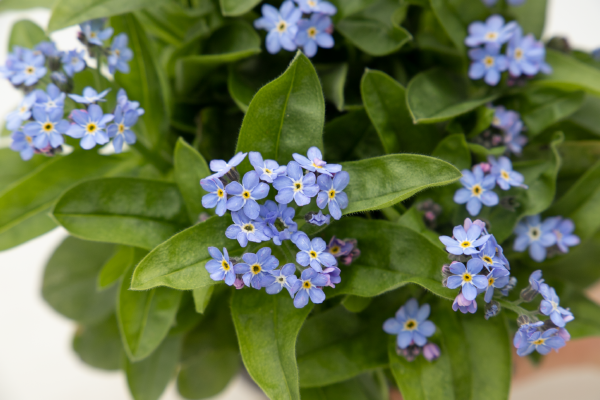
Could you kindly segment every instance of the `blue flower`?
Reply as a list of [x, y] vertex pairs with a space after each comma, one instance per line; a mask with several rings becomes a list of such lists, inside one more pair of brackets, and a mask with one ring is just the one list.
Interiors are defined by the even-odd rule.
[[573, 234], [575, 227], [573, 221], [570, 219], [565, 219], [560, 221], [553, 231], [556, 238], [556, 244], [562, 253], [568, 253], [570, 247], [580, 244], [580, 238]]
[[296, 44], [303, 47], [303, 50], [307, 57], [313, 57], [317, 52], [318, 47], [325, 48], [332, 48], [334, 45], [334, 39], [328, 30], [332, 25], [331, 19], [327, 15], [321, 14], [313, 14], [309, 20], [303, 19], [298, 22], [298, 31], [295, 38]]
[[463, 177], [459, 180], [465, 188], [458, 189], [454, 196], [454, 203], [461, 204], [467, 203], [466, 207], [470, 215], [474, 216], [478, 215], [482, 207], [482, 204], [490, 207], [498, 204], [499, 200], [498, 195], [491, 190], [495, 187], [495, 177], [491, 175], [485, 176], [480, 166], [476, 165], [472, 172], [466, 169], [462, 171]]
[[293, 154], [293, 157], [300, 166], [305, 169], [309, 171], [327, 175], [331, 177], [336, 173], [342, 171], [342, 166], [338, 164], [327, 164], [323, 159], [321, 151], [316, 147], [310, 147], [307, 153], [307, 157], [301, 155], [296, 153]]
[[509, 40], [512, 36], [514, 29], [518, 26], [516, 22], [511, 22], [505, 25], [505, 22], [502, 16], [496, 14], [489, 17], [485, 23], [478, 21], [471, 23], [468, 28], [469, 34], [465, 40], [465, 44], [470, 47], [473, 47], [486, 44], [493, 44], [499, 52], [499, 50], [501, 45]]
[[63, 113], [62, 109], [56, 108], [48, 112], [47, 112], [41, 108], [34, 108], [33, 113], [35, 122], [31, 122], [25, 125], [23, 128], [24, 133], [29, 136], [34, 137], [34, 144], [36, 148], [43, 149], [49, 145], [55, 149], [64, 143], [64, 139], [62, 134], [66, 133], [69, 128], [69, 121], [62, 119]]
[[265, 235], [263, 231], [266, 225], [263, 221], [249, 219], [244, 212], [232, 212], [231, 214], [234, 224], [228, 227], [225, 233], [226, 237], [230, 239], [237, 239], [241, 247], [246, 247], [249, 241], [257, 243], [269, 240], [269, 237]]
[[54, 84], [51, 83], [47, 85], [46, 92], [42, 90], [35, 90], [36, 100], [35, 107], [41, 107], [48, 112], [55, 108], [59, 108], [61, 109], [64, 107], [65, 93], [61, 92], [59, 88]]
[[548, 218], [542, 223], [539, 215], [526, 217], [528, 218], [519, 222], [514, 231], [517, 236], [513, 245], [513, 249], [518, 252], [522, 252], [529, 246], [529, 253], [532, 259], [538, 262], [544, 261], [547, 253], [546, 248], [556, 244], [556, 237], [552, 231], [558, 223], [560, 218]]
[[497, 246], [495, 238], [494, 239], [493, 234], [489, 239], [483, 246], [480, 252], [474, 255], [474, 256], [482, 261], [484, 265], [488, 270], [495, 269], [502, 269], [507, 270], [503, 260], [499, 257], [499, 253], [496, 246]]
[[259, 218], [260, 208], [256, 200], [264, 199], [268, 195], [269, 189], [269, 185], [263, 182], [260, 182], [258, 175], [255, 171], [250, 171], [244, 175], [241, 185], [239, 182], [232, 182], [227, 185], [226, 190], [228, 194], [234, 196], [227, 199], [227, 209], [233, 211], [238, 211], [242, 209], [246, 216], [251, 219]]
[[223, 254], [215, 247], [209, 247], [208, 252], [213, 259], [208, 261], [205, 266], [206, 269], [209, 273], [212, 280], [217, 281], [224, 280], [227, 285], [232, 286], [236, 278], [236, 275], [234, 271], [234, 266], [231, 264], [228, 253], [226, 248], [223, 248]]
[[520, 356], [525, 356], [532, 353], [534, 350], [543, 355], [548, 354], [553, 349], [558, 349], [564, 347], [566, 343], [565, 343], [564, 339], [557, 335], [558, 330], [554, 328], [544, 332], [536, 331], [529, 335], [524, 343], [517, 350], [517, 354]]
[[36, 50], [41, 52], [45, 57], [55, 57], [59, 58], [62, 57], [63, 52], [59, 51], [56, 46], [57, 45], [53, 42], [48, 41], [44, 41], [37, 44], [35, 48]]
[[227, 193], [222, 182], [218, 179], [211, 179], [208, 178], [200, 180], [200, 184], [205, 191], [209, 192], [209, 194], [204, 195], [202, 199], [202, 206], [208, 209], [216, 207], [215, 213], [219, 216], [223, 216], [226, 211], [227, 197]]
[[482, 48], [477, 48], [469, 50], [469, 56], [473, 62], [471, 63], [468, 74], [471, 79], [477, 80], [483, 78], [487, 84], [493, 86], [497, 85], [501, 77], [501, 72], [506, 71], [508, 67], [508, 63], [507, 58], [499, 53], [500, 49], [497, 45], [489, 44]]
[[496, 256], [498, 258], [505, 268], [510, 270], [510, 265], [508, 259], [504, 256], [503, 252], [503, 248], [498, 244], [494, 236], [492, 234], [490, 238], [489, 237], [489, 242], [492, 243], [495, 248]]
[[307, 215], [309, 215], [308, 220], [307, 222], [314, 225], [319, 226], [325, 225], [330, 223], [330, 219], [331, 219], [330, 215], [325, 215], [320, 211], [317, 213], [312, 212]]
[[86, 87], [83, 91], [83, 96], [81, 96], [74, 94], [67, 95], [76, 102], [83, 104], [91, 104], [99, 102], [103, 102], [107, 100], [103, 98], [105, 97], [111, 89], [110, 88], [105, 90], [100, 93], [97, 92], [94, 88], [90, 87]]
[[533, 76], [541, 71], [545, 73], [552, 73], [551, 67], [545, 63], [545, 50], [544, 45], [540, 42], [536, 41], [535, 37], [531, 33], [524, 37], [523, 36], [521, 27], [517, 26], [512, 37], [509, 42], [507, 48], [507, 54], [509, 66], [508, 70], [513, 77], [518, 77], [522, 75]]
[[529, 281], [531, 288], [537, 292], [540, 292], [543, 282], [544, 284], [544, 279], [542, 279], [542, 271], [540, 270], [536, 270], [530, 275], [529, 280]]
[[266, 235], [273, 238], [273, 242], [277, 245], [281, 245], [283, 241], [291, 239], [292, 234], [298, 231], [298, 225], [293, 220], [295, 213], [294, 209], [283, 204], [278, 204], [271, 200], [267, 200], [264, 205], [260, 205], [260, 214], [267, 226], [263, 231]]
[[274, 7], [268, 4], [263, 4], [261, 11], [263, 16], [253, 22], [256, 29], [263, 29], [269, 31], [266, 38], [266, 46], [269, 53], [274, 54], [278, 53], [283, 48], [289, 51], [294, 51], [297, 47], [294, 40], [298, 29], [297, 24], [303, 14], [299, 9], [294, 6], [293, 2], [288, 0], [283, 2], [279, 11]]
[[295, 0], [299, 7], [302, 12], [306, 14], [317, 13], [329, 15], [334, 15], [337, 13], [337, 9], [334, 5], [329, 2], [321, 0]]
[[122, 153], [123, 144], [125, 141], [128, 145], [132, 145], [136, 143], [136, 135], [130, 128], [137, 123], [138, 115], [135, 110], [129, 110], [125, 113], [118, 105], [115, 110], [114, 119], [115, 123], [108, 126], [107, 131], [109, 137], [113, 138], [113, 144], [115, 153]]
[[539, 328], [545, 324], [541, 321], [537, 321], [539, 322], [527, 323], [521, 324], [513, 340], [513, 344], [517, 349], [527, 344], [528, 338], [536, 332], [538, 332]]
[[242, 256], [244, 263], [235, 264], [235, 274], [243, 274], [242, 278], [245, 285], [250, 286], [256, 289], [260, 289], [263, 287], [269, 286], [275, 282], [275, 277], [270, 273], [279, 265], [279, 261], [275, 257], [271, 255], [271, 249], [266, 247], [259, 250], [257, 254], [251, 253], [247, 253]]
[[507, 131], [516, 123], [520, 121], [520, 116], [516, 111], [512, 110], [508, 110], [502, 106], [498, 106], [494, 108], [494, 116], [492, 122], [492, 126], [502, 130]]
[[0, 67], [0, 72], [5, 79], [10, 79], [17, 72], [16, 67], [17, 64], [22, 61], [23, 55], [26, 53], [32, 53], [31, 50], [23, 48], [19, 46], [13, 46], [13, 52], [8, 54], [6, 61], [4, 65]]
[[61, 60], [63, 64], [63, 68], [66, 74], [71, 77], [76, 73], [82, 71], [86, 66], [84, 59], [84, 51], [71, 50], [63, 54]]
[[104, 29], [105, 19], [94, 19], [80, 24], [80, 28], [87, 42], [91, 44], [99, 46], [103, 46], [103, 41], [108, 39], [112, 36], [113, 32], [113, 28], [109, 27]]
[[50, 77], [53, 83], [62, 86], [60, 87], [65, 87], [66, 84], [67, 86], [68, 81], [67, 77], [63, 72], [55, 71], [50, 74]]
[[325, 295], [323, 291], [320, 287], [325, 286], [327, 282], [327, 277], [310, 268], [306, 268], [301, 274], [301, 278], [295, 282], [292, 287], [292, 291], [296, 292], [294, 303], [295, 308], [302, 308], [308, 304], [309, 297], [312, 302], [316, 304], [322, 303], [325, 299]]
[[505, 190], [509, 190], [511, 186], [527, 188], [527, 186], [523, 184], [524, 178], [522, 174], [513, 170], [512, 164], [509, 158], [502, 156], [497, 160], [493, 157], [489, 157], [489, 161], [492, 167], [491, 170], [491, 174], [496, 177], [496, 182], [501, 189]]
[[233, 168], [240, 164], [246, 157], [247, 153], [238, 152], [235, 156], [226, 163], [224, 160], [212, 160], [210, 163], [210, 170], [216, 173], [207, 178], [219, 178], [225, 175]]
[[311, 198], [317, 195], [319, 188], [316, 182], [315, 174], [311, 172], [305, 175], [304, 175], [298, 163], [294, 161], [289, 161], [287, 168], [287, 176], [280, 176], [273, 182], [273, 186], [279, 191], [275, 198], [276, 201], [283, 204], [287, 204], [294, 200], [298, 206], [303, 206], [309, 204]]
[[527, 137], [521, 134], [523, 127], [522, 121], [517, 121], [509, 130], [504, 132], [504, 137], [503, 139], [504, 143], [507, 147], [508, 151], [518, 155], [521, 154], [523, 146], [527, 144], [528, 140]]
[[387, 334], [397, 335], [397, 346], [403, 350], [413, 343], [419, 346], [424, 346], [427, 342], [427, 338], [434, 334], [436, 327], [428, 318], [430, 314], [430, 308], [429, 304], [423, 304], [420, 308], [417, 300], [411, 297], [397, 312], [394, 318], [389, 318], [384, 322], [383, 329]]
[[272, 183], [278, 176], [285, 175], [287, 169], [286, 166], [280, 166], [276, 161], [272, 160], [264, 160], [259, 152], [249, 152], [249, 160], [251, 164], [255, 169], [256, 173], [259, 174], [261, 180], [266, 181], [264, 182]]
[[128, 63], [133, 57], [133, 53], [131, 49], [127, 47], [128, 45], [128, 36], [124, 33], [114, 36], [110, 51], [109, 49], [108, 62], [109, 71], [112, 75], [117, 70], [123, 73], [130, 73], [130, 68]]
[[334, 288], [335, 288], [335, 284], [339, 284], [341, 281], [341, 276], [340, 278], [341, 270], [337, 267], [328, 267], [324, 269], [322, 274], [326, 276], [328, 280], [326, 285], [324, 286], [328, 286]]
[[6, 128], [11, 131], [16, 130], [21, 126], [23, 122], [30, 119], [32, 114], [31, 110], [36, 100], [36, 96], [35, 92], [29, 94], [22, 100], [20, 105], [18, 109], [10, 113], [6, 117]]
[[451, 289], [455, 289], [461, 286], [464, 297], [468, 301], [476, 299], [477, 294], [477, 289], [486, 289], [488, 285], [488, 279], [483, 275], [476, 275], [483, 269], [483, 263], [478, 259], [470, 259], [467, 263], [467, 268], [463, 263], [457, 262], [452, 263], [449, 268], [453, 275], [448, 278], [447, 285]]
[[36, 54], [32, 52], [24, 52], [22, 61], [19, 61], [14, 64], [14, 74], [11, 75], [10, 80], [12, 84], [17, 85], [23, 84], [26, 86], [30, 86], [38, 82], [43, 77], [46, 75], [47, 70], [44, 65], [45, 63], [45, 57], [41, 54]]
[[103, 145], [109, 142], [109, 135], [104, 131], [106, 124], [112, 121], [114, 117], [112, 114], [103, 114], [102, 109], [97, 104], [89, 104], [87, 111], [78, 109], [71, 112], [71, 117], [75, 123], [71, 125], [66, 134], [74, 138], [81, 138], [80, 144], [82, 148], [88, 150], [92, 148], [97, 144]]
[[33, 144], [33, 138], [27, 135], [19, 130], [12, 133], [11, 136], [12, 141], [10, 146], [11, 150], [15, 151], [20, 153], [22, 160], [27, 161], [33, 157], [36, 148]]
[[446, 236], [440, 236], [439, 239], [446, 247], [446, 251], [455, 255], [471, 255], [479, 252], [478, 247], [486, 243], [490, 237], [490, 235], [485, 235], [481, 237], [482, 227], [476, 224], [472, 224], [466, 232], [462, 225], [456, 226], [453, 230], [453, 238]]
[[544, 299], [541, 301], [539, 309], [542, 314], [549, 316], [552, 322], [558, 327], [564, 327], [566, 323], [565, 321], [565, 317], [570, 320], [574, 319], [571, 312], [560, 306], [560, 300], [556, 293], [555, 289], [545, 284], [541, 284], [540, 292]]
[[266, 292], [269, 294], [276, 294], [280, 292], [285, 287], [293, 298], [297, 290], [297, 288], [294, 292], [294, 285], [298, 279], [295, 274], [296, 268], [295, 264], [289, 263], [284, 265], [281, 269], [277, 270], [270, 271], [271, 275], [275, 278], [275, 281], [270, 285], [266, 287]]
[[494, 293], [495, 288], [501, 289], [507, 285], [510, 278], [508, 270], [501, 268], [494, 268], [487, 276], [487, 287], [485, 290], [484, 300], [487, 304], [491, 301]]
[[339, 220], [342, 215], [341, 209], [345, 209], [348, 205], [348, 197], [343, 191], [349, 183], [349, 175], [345, 170], [337, 173], [333, 179], [326, 175], [320, 175], [317, 180], [319, 187], [322, 191], [318, 194], [317, 201], [318, 208], [324, 209], [328, 205], [330, 214], [334, 219]]
[[136, 111], [139, 117], [145, 113], [145, 110], [139, 107], [140, 103], [136, 101], [130, 101], [125, 90], [124, 89], [120, 89], [117, 94], [117, 104], [122, 108], [123, 112], [128, 112], [126, 111], [132, 110]]
[[310, 241], [307, 235], [303, 232], [298, 232], [292, 236], [292, 241], [300, 250], [296, 256], [297, 263], [303, 266], [307, 266], [310, 265], [316, 272], [323, 272], [321, 264], [327, 267], [332, 267], [338, 265], [333, 255], [326, 251], [326, 243], [323, 239], [318, 237], [314, 238]]

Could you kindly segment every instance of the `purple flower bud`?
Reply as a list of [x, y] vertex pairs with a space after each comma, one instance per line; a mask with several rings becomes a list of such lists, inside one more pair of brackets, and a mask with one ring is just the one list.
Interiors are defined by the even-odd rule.
[[483, 162], [479, 164], [481, 168], [484, 173], [489, 173], [491, 170], [491, 165], [492, 164]]
[[436, 344], [432, 343], [427, 343], [423, 348], [423, 356], [430, 362], [435, 360], [440, 357], [441, 353], [439, 348]]
[[244, 288], [245, 286], [244, 282], [241, 276], [242, 275], [237, 275], [235, 280], [233, 284], [234, 287], [239, 290], [240, 289]]
[[490, 301], [492, 302], [486, 304], [485, 309], [485, 314], [484, 316], [486, 320], [497, 315], [500, 312], [501, 308], [498, 302], [496, 301]]
[[341, 271], [339, 268], [335, 267], [330, 267], [323, 269], [323, 275], [325, 275], [328, 279], [328, 283], [324, 286], [328, 286], [334, 288], [335, 288], [335, 284], [339, 284], [341, 282], [341, 278], [340, 275]]
[[461, 292], [455, 299], [454, 303], [453, 303], [452, 307], [454, 311], [460, 310], [463, 314], [470, 313], [475, 313], [477, 309], [477, 304], [475, 300], [470, 301], [465, 298]]
[[402, 349], [398, 346], [396, 349], [397, 354], [404, 357], [407, 361], [412, 362], [421, 352], [422, 348], [416, 344], [412, 344], [407, 347], [408, 348]]

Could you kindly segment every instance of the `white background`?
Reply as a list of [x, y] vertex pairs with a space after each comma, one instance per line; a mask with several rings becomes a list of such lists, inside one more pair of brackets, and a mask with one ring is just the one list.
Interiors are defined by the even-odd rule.
[[[56, 313], [43, 301], [40, 291], [44, 265], [55, 248], [66, 235], [63, 229], [58, 229], [19, 247], [0, 253], [0, 370], [0, 400], [130, 400], [123, 373], [105, 372], [90, 368], [79, 360], [70, 347], [75, 324]], [[544, 37], [558, 35], [567, 36], [574, 47], [590, 51], [600, 46], [600, 0], [550, 0], [549, 14]], [[544, 398], [548, 400], [561, 399], [600, 400], [600, 368], [583, 368], [555, 370], [542, 377], [514, 385], [511, 400]], [[44, 10], [0, 14], [0, 64], [5, 60], [10, 29], [13, 22], [19, 19], [28, 18], [45, 27], [50, 14]], [[256, 389], [241, 378], [236, 378], [227, 390], [213, 400], [256, 400], [264, 398]], [[0, 80], [0, 120], [17, 106], [22, 97], [6, 80]], [[51, 35], [62, 51], [80, 46], [76, 39], [76, 28], [71, 28]], [[179, 399], [172, 384], [163, 396], [163, 400]]]

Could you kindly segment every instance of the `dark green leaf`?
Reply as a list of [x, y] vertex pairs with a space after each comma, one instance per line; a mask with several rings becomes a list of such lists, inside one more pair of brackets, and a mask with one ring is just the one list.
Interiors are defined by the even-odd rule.
[[600, 70], [575, 59], [575, 58], [552, 49], [547, 49], [546, 61], [552, 66], [553, 72], [548, 75], [543, 75], [534, 82], [540, 85], [554, 87], [564, 90], [582, 90], [596, 95], [600, 95]]
[[98, 275], [97, 286], [98, 290], [102, 290], [114, 284], [125, 272], [132, 264], [135, 250], [133, 247], [125, 246], [117, 246], [114, 253], [102, 267]]
[[207, 163], [200, 153], [181, 138], [177, 142], [175, 150], [174, 163], [175, 172], [174, 173], [174, 178], [177, 184], [185, 202], [190, 216], [190, 220], [194, 222], [198, 220], [200, 213], [205, 212], [210, 213], [210, 210], [205, 209], [202, 205], [202, 197], [208, 193], [201, 188], [199, 181], [210, 175], [210, 172]]
[[212, 280], [205, 268], [206, 262], [212, 258], [208, 253], [208, 247], [213, 246], [221, 249], [226, 246], [231, 254], [239, 249], [237, 241], [226, 238], [225, 233], [226, 228], [232, 223], [229, 217], [212, 217], [206, 221], [198, 224], [181, 232], [155, 248], [137, 267], [132, 282], [132, 290], [145, 290], [159, 286], [166, 286], [181, 290], [188, 290], [219, 283]]
[[125, 357], [120, 337], [116, 318], [114, 314], [105, 320], [93, 325], [83, 325], [78, 327], [73, 342], [73, 348], [83, 362], [96, 368], [108, 370], [117, 370], [121, 368]]
[[334, 19], [341, 19], [353, 14], [361, 11], [377, 2], [377, 0], [332, 0], [331, 3], [335, 5], [337, 9], [337, 13], [334, 17]]
[[472, 164], [470, 151], [464, 135], [462, 134], [454, 134], [448, 136], [438, 143], [431, 156], [441, 159], [450, 163], [460, 170], [469, 169]]
[[255, 6], [260, 3], [260, 0], [219, 0], [221, 8], [222, 14], [229, 17], [238, 16], [242, 15], [249, 11]]
[[[426, 238], [437, 247], [444, 250], [445, 246], [439, 241], [439, 234], [427, 228], [424, 221], [424, 216], [422, 212], [418, 211], [416, 207], [414, 206], [401, 215], [401, 216], [396, 222], [397, 224], [411, 229], [417, 232]], [[453, 191], [454, 189], [450, 190]]]
[[532, 33], [536, 38], [540, 39], [543, 33], [547, 11], [547, 0], [529, 0], [518, 6], [515, 6], [510, 9], [510, 13], [516, 17], [516, 20], [522, 28], [524, 33], [527, 34]]
[[8, 148], [2, 148], [0, 151], [0, 187], [4, 190], [14, 183], [38, 168], [41, 165], [50, 160], [48, 157], [40, 156], [35, 157], [28, 161], [27, 162], [23, 161], [18, 153]]
[[579, 128], [587, 131], [596, 136], [600, 136], [600, 98], [592, 95], [587, 95], [582, 107], [571, 116], [568, 120], [574, 124]]
[[90, 240], [109, 242], [139, 247], [145, 249], [151, 249], [169, 238], [189, 224], [183, 200], [176, 185], [164, 182], [129, 178], [106, 178], [82, 183], [65, 192], [56, 205], [53, 211], [54, 218], [72, 234]]
[[291, 298], [284, 292], [277, 295], [269, 295], [264, 292], [250, 289], [234, 292], [231, 306], [232, 316], [237, 333], [240, 350], [244, 364], [250, 375], [269, 398], [281, 400], [300, 400], [298, 372], [295, 356], [295, 341], [301, 326], [312, 308], [312, 303], [301, 309], [296, 309]]
[[371, 304], [372, 298], [370, 297], [363, 297], [351, 295], [347, 295], [342, 301], [341, 303], [348, 311], [356, 313], [361, 312]]
[[173, 326], [169, 332], [169, 335], [183, 334], [187, 333], [197, 326], [203, 319], [203, 315], [199, 314], [196, 309], [192, 291], [183, 291], [178, 311]]
[[473, 153], [476, 162], [486, 162], [490, 156], [498, 157], [506, 153], [506, 147], [502, 146], [494, 147], [489, 149], [481, 145], [474, 143], [469, 142], [468, 145], [469, 150]]
[[323, 91], [326, 99], [334, 104], [339, 111], [343, 111], [345, 106], [344, 89], [349, 68], [347, 63], [339, 63], [335, 64], [325, 64], [315, 65], [317, 71], [323, 87]]
[[100, 269], [114, 251], [114, 246], [109, 244], [89, 242], [68, 236], [56, 250], [49, 261], [44, 272], [42, 287], [42, 296], [55, 310], [66, 317], [85, 324], [90, 324], [102, 320], [110, 314], [114, 308], [116, 288], [97, 293], [96, 288], [96, 280]]
[[[41, 42], [49, 40], [41, 27], [29, 20], [20, 20], [13, 24], [10, 36], [8, 47], [9, 51], [13, 50], [14, 46], [20, 46], [25, 48], [32, 49]], [[0, 11], [4, 2], [3, 0], [0, 4]]]
[[522, 115], [523, 120], [528, 129], [529, 136], [533, 136], [539, 134], [545, 129], [555, 123], [569, 116], [578, 110], [581, 106], [585, 98], [585, 92], [559, 93], [552, 101], [548, 101], [536, 108]]
[[454, 45], [462, 54], [466, 53], [464, 42], [467, 35], [467, 25], [476, 20], [484, 21], [489, 16], [489, 11], [482, 2], [474, 2], [470, 0], [429, 0], [430, 6], [441, 25]]
[[215, 286], [211, 285], [212, 286], [206, 286], [194, 289], [193, 292], [193, 296], [195, 304], [195, 308], [198, 313], [203, 313], [208, 305], [212, 296]]
[[326, 124], [323, 137], [326, 155], [329, 162], [336, 162], [361, 159], [375, 157], [384, 154], [383, 146], [379, 137], [375, 129], [371, 123], [365, 110], [356, 110], [334, 119]]
[[567, 328], [573, 339], [577, 339], [592, 336], [600, 336], [600, 306], [595, 302], [591, 300], [578, 289], [571, 287], [561, 293], [561, 303], [569, 307], [570, 311], [576, 316], [574, 320], [568, 324]]
[[380, 383], [375, 380], [370, 374], [364, 374], [350, 380], [327, 386], [315, 388], [305, 388], [301, 389], [301, 396], [303, 400], [388, 400], [383, 396]]
[[23, 10], [33, 8], [52, 8], [56, 0], [4, 0], [0, 2], [0, 12], [11, 10]]

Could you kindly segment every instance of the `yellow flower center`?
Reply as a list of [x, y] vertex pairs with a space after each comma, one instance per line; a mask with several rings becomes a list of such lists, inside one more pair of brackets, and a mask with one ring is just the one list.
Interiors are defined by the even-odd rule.
[[324, 167], [319, 165], [318, 165], [313, 162], [312, 165], [314, 167], [318, 169], [322, 169]]
[[54, 127], [54, 124], [50, 122], [46, 122], [43, 126], [42, 129], [46, 132], [48, 133], [53, 131]]
[[483, 61], [485, 65], [487, 68], [491, 68], [494, 64], [495, 62], [494, 58], [490, 56], [486, 56]]
[[532, 343], [536, 345], [540, 345], [544, 344], [545, 340], [546, 339], [541, 338], [537, 340]]
[[459, 245], [463, 248], [466, 248], [471, 247], [471, 242], [466, 240], [464, 241]]
[[482, 187], [478, 184], [477, 184], [473, 186], [471, 190], [473, 195], [477, 197], [479, 197], [483, 192], [483, 191]]
[[26, 74], [30, 75], [34, 73], [35, 72], [35, 68], [32, 66], [28, 66], [30, 67], [27, 67], [25, 71], [26, 73]]
[[540, 236], [540, 229], [537, 227], [531, 227], [529, 231], [529, 235], [532, 240], [538, 240]]
[[418, 327], [418, 323], [417, 321], [413, 319], [410, 319], [406, 321], [404, 325], [404, 330], [410, 331], [414, 330]]
[[243, 190], [242, 197], [245, 199], [249, 199], [251, 196], [250, 192], [246, 190], [244, 192]]
[[500, 174], [503, 179], [508, 180], [509, 178], [509, 173], [507, 171], [503, 170], [501, 170]]
[[97, 125], [94, 123], [88, 123], [86, 126], [86, 131], [91, 134], [95, 133], [97, 129]]
[[224, 196], [224, 190], [219, 188], [217, 191], [217, 195], [219, 198], [223, 198]]
[[263, 170], [265, 174], [271, 174], [272, 172], [270, 169], [266, 168]]
[[259, 264], [253, 264], [251, 267], [251, 271], [253, 275], [255, 275], [261, 272], [262, 268]]
[[304, 289], [310, 289], [312, 286], [311, 282], [309, 281], [304, 281], [302, 285]]
[[495, 280], [495, 278], [491, 277], [488, 280], [488, 286], [492, 286], [494, 284]]
[[307, 2], [310, 7], [315, 7], [316, 5], [316, 1], [312, 0], [308, 0], [308, 2]]
[[514, 52], [514, 56], [516, 60], [520, 60], [522, 59], [524, 54], [522, 49], [520, 48], [516, 48]]
[[230, 267], [229, 263], [225, 260], [223, 258], [221, 265], [222, 263], [222, 269], [226, 271], [227, 271], [231, 268]]
[[466, 272], [462, 275], [462, 277], [463, 281], [467, 282], [471, 282], [473, 278], [473, 277], [470, 273]]
[[316, 259], [318, 256], [317, 252], [313, 250], [312, 249], [309, 253], [309, 255], [312, 259]]
[[334, 246], [330, 249], [330, 253], [335, 255], [335, 254], [339, 253], [340, 249], [340, 247], [338, 246]]
[[307, 32], [309, 37], [314, 39], [316, 36], [318, 32], [316, 28], [314, 27], [310, 27]]
[[494, 263], [493, 262], [492, 258], [488, 256], [484, 256], [482, 259], [485, 263], [490, 265]]
[[249, 223], [243, 225], [242, 230], [246, 231], [248, 233], [253, 233], [255, 230], [255, 228], [253, 224]]
[[331, 189], [328, 191], [328, 195], [329, 199], [334, 199], [336, 194], [336, 193], [335, 189]]
[[30, 144], [32, 144], [33, 140], [31, 137], [27, 136], [25, 136], [26, 141]]
[[281, 33], [285, 32], [287, 28], [287, 24], [286, 22], [282, 20], [282, 22], [281, 20], [277, 26], [277, 30], [280, 34]]
[[123, 123], [119, 123], [121, 124], [118, 124], [118, 132], [120, 133], [124, 133], [125, 129], [125, 127]]
[[487, 40], [494, 41], [498, 38], [498, 33], [496, 32], [488, 32], [485, 37]]
[[114, 52], [116, 56], [120, 56], [120, 51], [119, 49], [115, 49]]
[[497, 126], [500, 125], [500, 119], [498, 117], [494, 117], [492, 123], [492, 124]]
[[297, 192], [302, 190], [303, 188], [303, 184], [299, 181], [294, 183], [294, 192]]
[[73, 64], [77, 64], [79, 60], [78, 58], [74, 57], [71, 59], [71, 63]]
[[27, 107], [23, 106], [20, 108], [20, 112], [23, 113], [27, 111]]
[[97, 37], [97, 33], [95, 32], [91, 32], [90, 35], [91, 38], [95, 38]]

